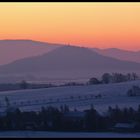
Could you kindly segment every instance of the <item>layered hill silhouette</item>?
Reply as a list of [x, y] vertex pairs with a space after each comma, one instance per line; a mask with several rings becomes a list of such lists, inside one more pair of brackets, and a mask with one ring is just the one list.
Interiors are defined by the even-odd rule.
[[124, 60], [136, 62], [140, 63], [140, 51], [131, 51], [114, 48], [105, 49], [93, 48], [92, 48], [93, 51], [97, 52], [102, 55], [111, 57], [116, 58], [122, 60]]
[[0, 40], [0, 65], [5, 64], [7, 64], [19, 59], [24, 58], [30, 57], [32, 56], [36, 56], [41, 54], [46, 53], [52, 50], [61, 46], [63, 45], [59, 44], [52, 44], [45, 42], [36, 41], [30, 40]]
[[0, 75], [6, 74], [10, 75], [17, 74], [33, 74], [38, 76], [39, 75], [44, 75], [50, 77], [76, 77], [91, 76], [104, 73], [105, 72], [134, 72], [140, 73], [140, 63], [131, 62], [127, 61], [124, 61], [102, 55], [87, 48], [78, 47], [74, 46], [63, 46], [65, 47], [60, 47], [56, 49], [45, 54], [33, 57], [18, 60], [9, 64], [0, 66]]
[[[7, 64], [19, 59], [26, 58], [30, 57], [35, 56], [41, 55], [49, 52], [57, 48], [65, 46], [64, 44], [56, 44], [45, 42], [36, 41], [32, 40], [20, 39], [22, 40], [12, 40], [8, 39], [10, 40], [0, 40], [0, 65]], [[140, 63], [140, 51], [129, 51], [115, 48], [103, 49], [96, 48], [92, 48], [93, 51], [105, 56], [107, 56], [115, 58], [122, 60], [133, 61], [131, 62], [136, 62]]]

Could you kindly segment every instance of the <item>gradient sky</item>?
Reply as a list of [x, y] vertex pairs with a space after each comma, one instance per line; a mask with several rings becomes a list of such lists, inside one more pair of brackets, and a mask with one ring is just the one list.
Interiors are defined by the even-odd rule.
[[29, 39], [49, 42], [52, 43], [60, 43], [73, 44], [88, 47], [110, 48], [114, 47], [119, 48], [130, 50], [140, 50], [140, 3], [114, 3], [116, 2], [110, 3], [93, 3], [95, 2], [87, 3], [75, 3], [61, 2], [57, 3], [51, 2], [53, 3], [32, 3], [28, 3], [24, 2], [24, 3], [19, 2], [15, 3], [9, 3], [0, 3], [0, 39]]

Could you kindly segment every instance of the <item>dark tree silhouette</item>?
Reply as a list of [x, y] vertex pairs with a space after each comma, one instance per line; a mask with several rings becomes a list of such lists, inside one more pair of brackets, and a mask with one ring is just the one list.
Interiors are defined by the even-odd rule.
[[20, 88], [23, 89], [27, 89], [28, 88], [28, 84], [24, 79], [20, 84]]
[[10, 102], [8, 97], [6, 95], [5, 99], [6, 105], [8, 108], [10, 106]]
[[110, 83], [111, 81], [112, 76], [108, 73], [104, 73], [102, 76], [102, 82], [106, 84]]
[[93, 85], [91, 84], [100, 84], [100, 81], [96, 78], [92, 77], [94, 78], [90, 78], [89, 83], [89, 84]]

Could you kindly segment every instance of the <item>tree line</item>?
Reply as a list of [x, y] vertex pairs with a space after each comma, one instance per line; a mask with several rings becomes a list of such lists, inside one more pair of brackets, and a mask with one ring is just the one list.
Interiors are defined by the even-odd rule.
[[13, 111], [9, 110], [5, 116], [0, 116], [0, 130], [35, 130], [56, 131], [91, 131], [95, 132], [104, 131], [113, 131], [109, 128], [111, 128], [117, 123], [128, 123], [133, 122], [137, 123], [137, 127], [133, 130], [136, 132], [140, 132], [140, 104], [136, 110], [135, 111], [132, 107], [126, 108], [121, 109], [117, 106], [113, 108], [109, 106], [107, 112], [106, 110], [105, 115], [101, 114], [95, 109], [93, 105], [91, 105], [91, 108], [83, 111], [81, 112], [85, 114], [83, 115], [85, 116], [77, 118], [72, 115], [69, 118], [65, 116], [67, 115], [65, 114], [78, 113], [80, 112], [76, 109], [72, 112], [67, 105], [63, 105], [65, 106], [61, 106], [58, 108], [50, 106], [45, 108], [46, 107], [42, 107], [40, 111], [36, 112], [35, 111], [25, 112], [20, 111], [18, 108]]
[[0, 86], [0, 91], [16, 90], [27, 89], [32, 89], [47, 88], [54, 87], [57, 86], [50, 83], [46, 84], [48, 83], [45, 84], [44, 82], [44, 84], [40, 83], [30, 83], [25, 80], [20, 81], [22, 82], [12, 83], [1, 83]]
[[139, 78], [139, 76], [135, 73], [121, 74], [123, 73], [111, 73], [113, 74], [108, 73], [104, 73], [101, 77], [100, 79], [99, 79], [95, 77], [91, 77], [88, 81], [88, 82], [83, 83], [73, 82], [68, 82], [63, 84], [57, 85], [49, 83], [47, 84], [48, 83], [41, 84], [43, 83], [30, 83], [25, 80], [20, 81], [22, 82], [14, 83], [6, 83], [0, 84], [0, 91], [15, 90], [27, 89], [31, 89], [48, 88], [54, 87], [69, 86], [83, 86], [95, 84], [102, 84], [117, 83], [129, 81], [138, 80]]
[[104, 73], [101, 77], [101, 80], [97, 79], [99, 78], [94, 77], [90, 78], [88, 83], [91, 84], [102, 84], [117, 83], [129, 81], [138, 80], [139, 78], [139, 76], [135, 73], [121, 74], [123, 73], [111, 73], [113, 74], [108, 73]]

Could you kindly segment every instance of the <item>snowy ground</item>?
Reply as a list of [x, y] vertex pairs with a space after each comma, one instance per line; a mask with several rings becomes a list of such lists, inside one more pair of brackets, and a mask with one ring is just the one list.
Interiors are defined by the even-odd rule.
[[[80, 110], [82, 110], [90, 107], [92, 103], [96, 109], [102, 112], [106, 111], [107, 110], [109, 105], [114, 107], [117, 105], [120, 107], [132, 107], [137, 108], [140, 103], [140, 96], [134, 97], [127, 97], [126, 93], [133, 85], [137, 85], [140, 86], [140, 80], [137, 81], [127, 82], [115, 84], [93, 85], [83, 86], [79, 86], [59, 87], [50, 88], [38, 89], [21, 90], [11, 91], [6, 91], [0, 92], [0, 112], [4, 111], [5, 107], [5, 95], [9, 98], [11, 105], [19, 107], [22, 111], [39, 110], [41, 109], [41, 106], [48, 106], [50, 105], [60, 107], [60, 105], [64, 105], [65, 104], [69, 105], [69, 107], [73, 109], [76, 108]], [[98, 94], [102, 94], [102, 98], [95, 98], [96, 94], [97, 96]]]
[[98, 132], [56, 132], [40, 131], [2, 131], [4, 132], [0, 132], [0, 138], [140, 138], [140, 133], [122, 133], [106, 132], [100, 132], [102, 133]]

